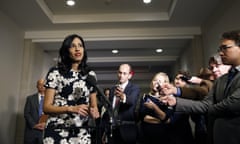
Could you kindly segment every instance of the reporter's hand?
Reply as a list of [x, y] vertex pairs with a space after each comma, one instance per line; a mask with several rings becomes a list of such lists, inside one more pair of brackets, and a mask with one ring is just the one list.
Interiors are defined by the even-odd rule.
[[173, 85], [169, 83], [165, 83], [161, 85], [161, 90], [160, 94], [165, 95], [173, 95], [177, 94], [177, 88]]
[[114, 92], [115, 96], [119, 97], [122, 101], [124, 98], [124, 94], [125, 96], [123, 89], [120, 87], [116, 87]]
[[202, 81], [202, 79], [198, 77], [194, 76], [192, 76], [190, 80], [187, 80], [191, 83], [196, 84], [200, 84]]
[[175, 97], [172, 95], [166, 95], [168, 96], [164, 96], [160, 98], [161, 102], [162, 102], [170, 106], [175, 106], [176, 104], [176, 97]]

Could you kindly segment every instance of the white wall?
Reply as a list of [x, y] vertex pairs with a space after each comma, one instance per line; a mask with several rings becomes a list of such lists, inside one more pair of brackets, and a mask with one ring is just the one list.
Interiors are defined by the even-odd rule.
[[[219, 3], [219, 5], [216, 5], [216, 8], [212, 10], [212, 13], [202, 26], [202, 44], [200, 44], [200, 40], [199, 40], [195, 43], [196, 45], [193, 44], [184, 52], [183, 53], [179, 59], [178, 63], [176, 63], [174, 71], [176, 71], [179, 69], [186, 69], [194, 73], [196, 72], [196, 68], [192, 67], [193, 64], [195, 60], [196, 56], [199, 56], [199, 54], [196, 55], [196, 50], [200, 50], [200, 46], [202, 45], [202, 56], [203, 60], [202, 65], [197, 66], [200, 67], [206, 67], [208, 64], [208, 60], [210, 56], [216, 53], [220, 42], [220, 38], [222, 33], [226, 31], [237, 29], [240, 29], [240, 18], [238, 18], [239, 13], [240, 1], [238, 0], [224, 0]], [[200, 60], [198, 64], [201, 64], [201, 59], [198, 60]]]
[[208, 58], [213, 54], [216, 53], [220, 42], [220, 38], [222, 33], [226, 31], [237, 29], [240, 29], [240, 22], [239, 13], [240, 1], [238, 0], [223, 0], [221, 4], [217, 6], [217, 7], [213, 12], [213, 14], [212, 14], [204, 25], [203, 28], [204, 48], [205, 64], [206, 66], [208, 62]]
[[0, 144], [11, 144], [15, 143], [16, 120], [18, 116], [19, 96], [21, 76], [22, 68], [21, 70], [22, 65], [23, 45], [23, 32], [13, 22], [0, 11], [0, 51], [1, 49], [0, 58], [1, 58], [0, 63], [0, 80], [1, 84], [0, 89], [0, 99], [1, 97], [0, 104]]
[[175, 74], [172, 76], [174, 80], [174, 76], [179, 69], [189, 71], [191, 75], [196, 75], [198, 74], [201, 67], [203, 67], [203, 62], [204, 62], [203, 58], [203, 54], [202, 37], [196, 35], [189, 44], [186, 45], [184, 51], [183, 50], [181, 56], [178, 60], [174, 68]]
[[22, 69], [23, 69], [21, 77], [22, 78], [21, 82], [20, 91], [20, 103], [21, 103], [18, 108], [19, 114], [17, 121], [16, 138], [16, 144], [22, 144], [23, 142], [24, 130], [25, 124], [25, 120], [23, 115], [25, 103], [26, 103], [26, 97], [33, 94], [37, 92], [36, 84], [37, 80], [41, 78], [45, 78], [45, 74], [43, 73], [44, 53], [42, 49], [40, 48], [30, 40], [25, 38], [24, 42], [23, 59]]
[[0, 96], [0, 123], [0, 143], [3, 144], [15, 144], [13, 143], [22, 144], [23, 142], [23, 138], [25, 122], [24, 123], [23, 111], [26, 99], [27, 96], [31, 94], [36, 92], [36, 82], [40, 77], [45, 77], [45, 73], [43, 72], [44, 54], [43, 50], [29, 40], [24, 40], [24, 33], [14, 22], [1, 12], [0, 13], [0, 47], [1, 51], [0, 56], [1, 60], [0, 61], [0, 79], [1, 83], [0, 90], [1, 91]]
[[[43, 70], [42, 75], [46, 76], [47, 73], [51, 67], [56, 65], [57, 63], [57, 61], [55, 61], [52, 59], [52, 55], [46, 52], [44, 52], [44, 60], [43, 64], [44, 62], [43, 66]], [[60, 50], [60, 47], [59, 48]]]

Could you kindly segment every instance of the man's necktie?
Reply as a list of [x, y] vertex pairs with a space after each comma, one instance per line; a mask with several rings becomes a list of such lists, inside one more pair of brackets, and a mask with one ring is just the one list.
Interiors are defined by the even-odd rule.
[[117, 107], [118, 106], [120, 102], [120, 98], [118, 97], [116, 97], [115, 102], [115, 107]]
[[113, 116], [115, 120], [118, 116], [118, 111], [120, 104], [120, 98], [116, 96], [115, 97], [115, 105], [113, 111]]
[[225, 87], [224, 94], [226, 94], [229, 88], [229, 85], [232, 80], [237, 73], [239, 71], [235, 68], [231, 68], [228, 74], [228, 78], [227, 83]]
[[42, 115], [43, 111], [43, 105], [44, 97], [42, 96], [40, 97], [39, 110], [39, 117]]

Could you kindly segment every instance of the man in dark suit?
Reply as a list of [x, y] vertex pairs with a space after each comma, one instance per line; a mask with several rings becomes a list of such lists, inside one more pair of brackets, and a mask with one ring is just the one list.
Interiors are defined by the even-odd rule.
[[43, 143], [42, 140], [43, 131], [45, 126], [45, 122], [39, 122], [40, 118], [42, 114], [42, 107], [40, 107], [40, 104], [43, 100], [41, 96], [44, 96], [45, 87], [44, 86], [44, 81], [45, 80], [41, 79], [37, 81], [37, 85], [38, 93], [28, 96], [26, 101], [24, 109], [25, 127], [24, 140], [24, 144], [41, 144]]
[[[215, 144], [224, 144], [228, 143], [233, 144], [240, 144], [240, 139], [239, 135], [240, 131], [240, 72], [240, 31], [231, 31], [223, 33], [221, 41], [221, 45], [218, 50], [220, 56], [224, 64], [233, 66], [228, 73], [218, 78], [215, 82], [212, 88], [205, 99], [201, 101], [188, 100], [186, 99], [169, 96], [162, 98], [162, 101], [172, 106], [176, 105], [176, 111], [191, 113], [208, 113], [208, 117], [210, 118], [208, 122], [211, 127], [209, 127], [208, 132], [211, 137], [209, 142]], [[165, 94], [169, 94], [173, 92], [174, 89], [170, 88], [170, 86], [164, 85], [162, 90]]]
[[130, 80], [132, 78], [133, 74], [131, 66], [128, 64], [121, 64], [119, 67], [117, 77], [118, 75], [118, 85], [115, 86], [111, 88], [110, 92], [110, 96], [109, 98], [111, 103], [112, 103], [114, 114], [113, 113], [114, 121], [115, 125], [113, 129], [113, 134], [112, 141], [110, 141], [110, 143], [119, 144], [136, 144], [137, 138], [137, 128], [135, 122], [135, 117], [134, 112], [136, 105], [139, 94], [140, 96], [140, 91], [139, 87], [132, 83]]

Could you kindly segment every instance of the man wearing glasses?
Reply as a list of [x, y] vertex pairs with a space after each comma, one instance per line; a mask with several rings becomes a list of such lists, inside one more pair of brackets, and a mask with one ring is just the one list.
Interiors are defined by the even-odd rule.
[[[210, 127], [209, 127], [208, 131], [210, 143], [217, 144], [224, 144], [228, 143], [233, 144], [240, 144], [240, 139], [239, 135], [240, 131], [240, 72], [240, 31], [230, 31], [222, 34], [221, 45], [218, 51], [220, 56], [223, 63], [227, 65], [231, 65], [230, 72], [216, 79], [215, 83], [210, 91], [204, 100], [198, 101], [190, 100], [177, 97], [169, 96], [162, 97], [162, 101], [172, 106], [176, 106], [174, 110], [189, 113], [200, 113], [207, 114], [209, 119], [208, 123]], [[174, 91], [167, 85], [162, 85], [162, 92], [166, 94], [170, 94]]]

